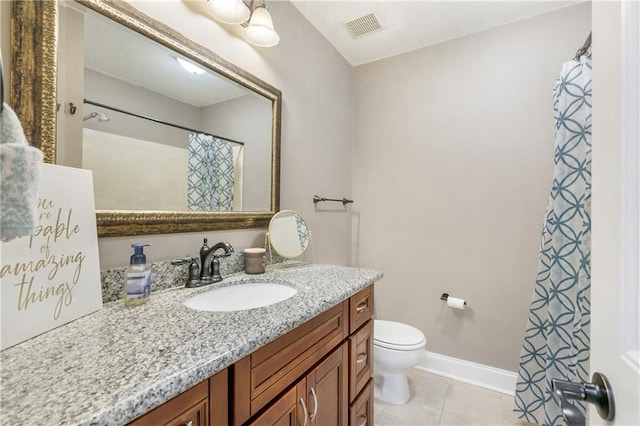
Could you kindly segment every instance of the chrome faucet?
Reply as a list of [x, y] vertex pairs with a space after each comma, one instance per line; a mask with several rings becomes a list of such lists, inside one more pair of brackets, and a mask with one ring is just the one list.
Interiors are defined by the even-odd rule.
[[[234, 250], [230, 244], [226, 242], [219, 242], [210, 248], [207, 244], [207, 238], [204, 238], [204, 242], [202, 247], [200, 250], [200, 272], [199, 276], [200, 280], [200, 285], [203, 285], [222, 281], [222, 277], [219, 270], [220, 265], [219, 262], [219, 258], [229, 256]], [[225, 254], [215, 254], [218, 249], [223, 249]]]

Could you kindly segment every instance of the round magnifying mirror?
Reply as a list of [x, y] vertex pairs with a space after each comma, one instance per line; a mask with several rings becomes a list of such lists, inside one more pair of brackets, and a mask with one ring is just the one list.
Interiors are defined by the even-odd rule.
[[284, 210], [275, 214], [271, 220], [268, 228], [270, 244], [277, 254], [285, 258], [294, 258], [303, 254], [309, 245], [310, 239], [310, 231], [304, 219], [297, 212], [290, 210]]

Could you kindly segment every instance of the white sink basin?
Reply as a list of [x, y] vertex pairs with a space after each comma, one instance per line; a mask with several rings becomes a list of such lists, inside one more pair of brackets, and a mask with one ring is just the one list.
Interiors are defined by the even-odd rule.
[[289, 286], [281, 284], [268, 282], [261, 283], [244, 283], [216, 289], [199, 294], [186, 300], [184, 303], [187, 307], [198, 310], [207, 311], [220, 311], [224, 312], [246, 310], [270, 305], [288, 299], [297, 293], [297, 290]]

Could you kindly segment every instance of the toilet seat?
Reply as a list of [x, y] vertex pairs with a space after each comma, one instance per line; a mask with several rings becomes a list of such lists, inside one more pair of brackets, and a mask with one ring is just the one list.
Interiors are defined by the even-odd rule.
[[401, 351], [409, 351], [419, 349], [426, 346], [426, 339], [423, 333], [416, 328], [409, 325], [397, 322], [385, 320], [374, 320], [374, 345], [389, 349]]

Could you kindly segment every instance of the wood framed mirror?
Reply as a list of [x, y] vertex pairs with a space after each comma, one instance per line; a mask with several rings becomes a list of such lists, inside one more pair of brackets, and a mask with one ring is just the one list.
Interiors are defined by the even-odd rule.
[[[190, 211], [191, 206], [186, 206], [184, 210], [159, 207], [118, 206], [114, 208], [101, 204], [100, 194], [96, 194], [96, 216], [99, 236], [126, 236], [148, 234], [255, 228], [267, 226], [271, 218], [279, 209], [280, 179], [280, 143], [282, 94], [278, 89], [226, 61], [207, 49], [186, 38], [169, 27], [152, 19], [123, 1], [79, 0], [75, 2], [64, 1], [65, 9], [71, 5], [83, 14], [91, 14], [91, 25], [117, 26], [175, 56], [205, 70], [211, 77], [215, 74], [232, 86], [242, 88], [247, 96], [260, 101], [268, 110], [265, 134], [266, 146], [256, 151], [256, 156], [264, 162], [263, 174], [253, 179], [265, 182], [266, 188], [251, 188], [251, 165], [244, 169], [241, 175], [244, 179], [240, 193], [260, 193], [264, 199], [261, 204], [243, 203], [246, 207], [240, 212], [235, 205], [232, 211]], [[154, 113], [138, 109], [122, 108], [125, 99], [90, 99], [86, 97], [88, 77], [84, 78], [80, 94], [68, 95], [65, 86], [69, 85], [70, 78], [60, 80], [60, 76], [74, 75], [58, 58], [63, 55], [63, 26], [69, 24], [57, 1], [22, 0], [13, 2], [11, 57], [11, 104], [21, 120], [28, 140], [43, 151], [46, 162], [83, 167], [66, 161], [69, 149], [65, 145], [79, 124], [80, 134], [106, 120], [91, 119], [105, 113], [127, 115], [128, 119], [137, 120], [141, 115], [148, 126], [148, 118], [155, 118]], [[224, 134], [207, 127], [207, 132], [233, 142], [240, 141], [247, 153], [252, 149], [251, 136], [234, 137], [233, 130], [224, 130]], [[190, 130], [200, 132], [209, 122], [184, 125], [177, 119], [178, 113], [161, 119], [162, 123], [186, 128], [185, 141]], [[243, 114], [244, 128], [253, 128], [251, 114]], [[98, 171], [94, 170], [94, 186], [98, 192]], [[104, 73], [112, 77], [115, 71], [110, 70]], [[148, 71], [137, 73], [149, 76]], [[182, 103], [196, 102], [182, 99]], [[188, 87], [182, 83], [174, 86]], [[62, 123], [61, 118], [71, 119]], [[109, 30], [109, 34], [121, 32]], [[224, 111], [233, 110], [225, 106]]]

